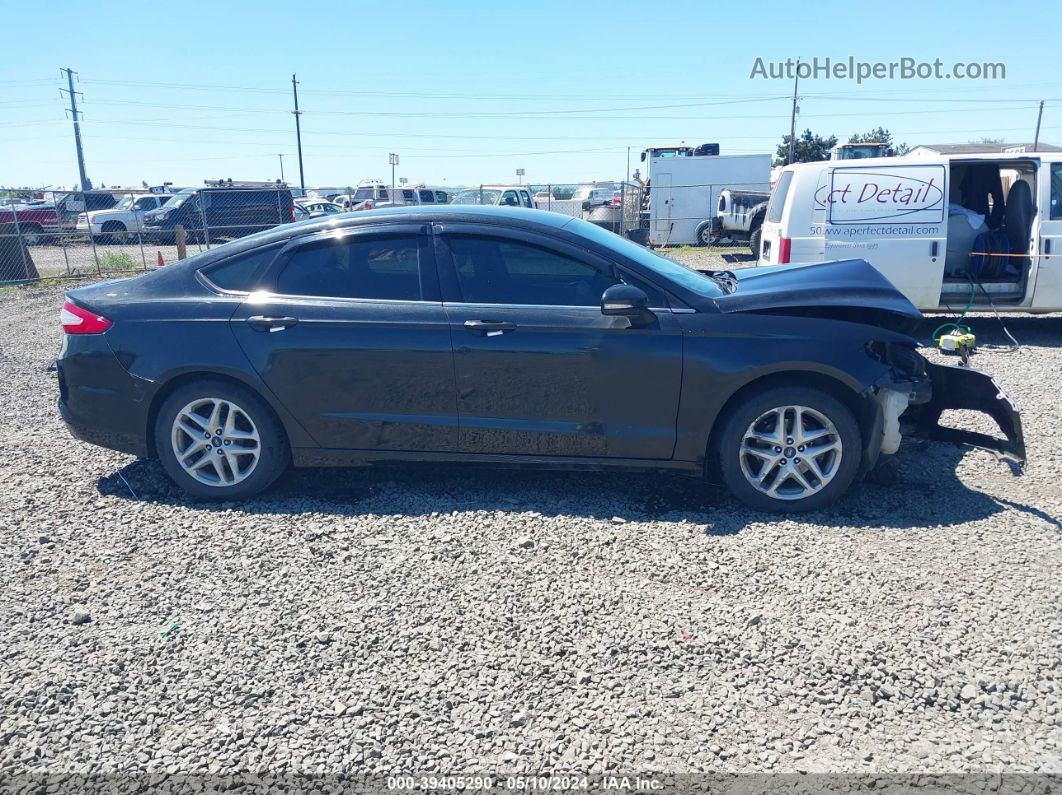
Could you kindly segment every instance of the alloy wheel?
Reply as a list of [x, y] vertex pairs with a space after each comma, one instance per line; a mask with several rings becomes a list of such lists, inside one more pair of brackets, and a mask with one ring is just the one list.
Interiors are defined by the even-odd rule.
[[741, 470], [747, 480], [757, 491], [779, 500], [800, 500], [819, 492], [829, 484], [838, 471], [843, 453], [841, 437], [834, 424], [827, 416], [809, 407], [795, 405], [774, 408], [762, 414], [748, 426], [741, 443], [740, 454]]
[[222, 487], [232, 486], [242, 482], [253, 473], [260, 459], [261, 443], [258, 430], [248, 413], [232, 401], [207, 397], [190, 402], [176, 414], [171, 431], [171, 442], [174, 455], [178, 463], [186, 473], [199, 482], [209, 486]]

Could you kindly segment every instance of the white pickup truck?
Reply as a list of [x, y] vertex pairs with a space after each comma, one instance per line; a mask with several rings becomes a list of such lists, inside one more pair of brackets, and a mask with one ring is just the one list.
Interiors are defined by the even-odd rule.
[[90, 234], [96, 241], [105, 243], [112, 242], [119, 243], [132, 242], [144, 231], [143, 222], [144, 213], [161, 207], [172, 197], [168, 194], [125, 194], [113, 208], [82, 213], [78, 217], [76, 229], [79, 233]]
[[723, 189], [719, 194], [717, 205], [716, 217], [698, 227], [697, 234], [697, 244], [702, 245], [713, 245], [724, 239], [749, 241], [750, 248], [754, 257], [759, 255], [761, 231], [770, 194], [766, 191]]

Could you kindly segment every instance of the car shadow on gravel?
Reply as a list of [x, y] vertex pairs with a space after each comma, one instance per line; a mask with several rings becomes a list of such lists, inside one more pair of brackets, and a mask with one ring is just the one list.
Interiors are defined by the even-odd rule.
[[[245, 503], [215, 502], [191, 499], [170, 482], [157, 462], [140, 460], [98, 480], [98, 492], [121, 499], [146, 501], [210, 511], [237, 511], [249, 514], [288, 514], [311, 513], [340, 516], [379, 515], [425, 516], [456, 511], [519, 512], [533, 511], [546, 516], [569, 516], [638, 522], [655, 521], [685, 521], [704, 526], [706, 534], [734, 535], [752, 523], [790, 520], [816, 526], [877, 529], [902, 529], [956, 524], [983, 519], [1006, 511], [1024, 512], [1060, 527], [1058, 519], [1017, 501], [995, 499], [958, 479], [956, 468], [965, 451], [951, 444], [907, 441], [900, 453], [897, 480], [894, 484], [857, 483], [837, 504], [826, 510], [808, 514], [773, 515], [754, 511], [728, 495], [724, 487], [677, 475], [616, 472], [552, 472], [473, 466], [416, 465], [342, 469], [304, 469], [288, 471], [269, 491]], [[1001, 470], [992, 476], [1010, 476], [1003, 462], [988, 464]]]

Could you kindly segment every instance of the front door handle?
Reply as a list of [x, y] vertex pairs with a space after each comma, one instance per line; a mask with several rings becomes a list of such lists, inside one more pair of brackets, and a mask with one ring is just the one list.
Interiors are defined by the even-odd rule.
[[247, 323], [253, 328], [258, 331], [279, 332], [297, 324], [298, 320], [294, 317], [252, 316], [247, 318]]
[[484, 320], [466, 320], [463, 325], [468, 331], [485, 336], [493, 336], [505, 333], [516, 329], [516, 324], [506, 321]]

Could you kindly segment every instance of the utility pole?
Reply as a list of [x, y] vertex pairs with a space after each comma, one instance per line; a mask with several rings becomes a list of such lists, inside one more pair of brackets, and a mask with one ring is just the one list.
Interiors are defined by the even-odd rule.
[[300, 180], [300, 186], [305, 194], [305, 184], [303, 168], [303, 159], [301, 145], [300, 113], [298, 103], [296, 74], [292, 74], [292, 80], [294, 103], [294, 109], [293, 113], [295, 117]]
[[792, 101], [790, 135], [787, 165], [792, 164], [795, 156], [795, 118], [797, 110], [797, 94], [799, 79], [799, 67], [800, 61], [798, 57], [796, 64], [796, 71], [794, 77], [794, 88]]
[[[79, 123], [79, 117], [76, 102], [76, 95], [82, 92], [74, 92], [73, 81], [74, 72], [68, 68], [59, 70], [66, 75], [68, 82], [68, 92], [71, 106], [69, 110], [72, 118], [82, 192], [91, 189], [91, 183], [87, 177], [85, 167]], [[60, 89], [61, 95], [64, 90]]]
[[1038, 143], [1044, 105], [1044, 101], [1042, 99], [1039, 104], [1039, 108], [1035, 134], [1033, 152], [1038, 152]]
[[284, 175], [283, 160], [283, 156], [282, 152], [277, 154], [279, 160], [280, 168], [280, 176], [281, 182], [285, 182]]

